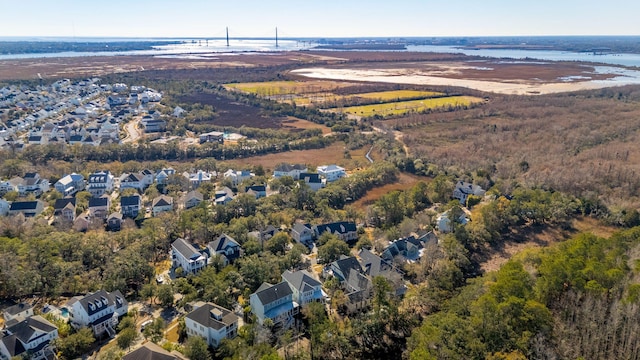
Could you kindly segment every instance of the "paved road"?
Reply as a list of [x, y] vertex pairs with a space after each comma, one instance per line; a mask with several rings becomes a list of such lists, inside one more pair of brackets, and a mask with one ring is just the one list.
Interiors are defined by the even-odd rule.
[[139, 123], [139, 119], [133, 119], [124, 125], [124, 129], [126, 133], [126, 137], [122, 140], [122, 143], [135, 143], [138, 139], [140, 137], [140, 133], [137, 127]]

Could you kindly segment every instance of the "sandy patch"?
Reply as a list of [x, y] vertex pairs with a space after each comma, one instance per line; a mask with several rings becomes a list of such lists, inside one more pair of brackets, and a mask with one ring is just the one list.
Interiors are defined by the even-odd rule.
[[[412, 69], [404, 68], [383, 68], [359, 69], [337, 68], [323, 68], [319, 67], [294, 70], [291, 73], [311, 78], [338, 80], [378, 82], [404, 84], [464, 87], [489, 92], [518, 95], [534, 95], [566, 92], [595, 89], [633, 84], [640, 84], [640, 72], [634, 76], [616, 77], [612, 76], [608, 79], [580, 81], [539, 82], [531, 79], [514, 79], [499, 81], [487, 79], [487, 80], [456, 78], [465, 67], [458, 64], [453, 64], [447, 68], [441, 65], [434, 71], [416, 68]], [[487, 74], [492, 69], [487, 69]]]

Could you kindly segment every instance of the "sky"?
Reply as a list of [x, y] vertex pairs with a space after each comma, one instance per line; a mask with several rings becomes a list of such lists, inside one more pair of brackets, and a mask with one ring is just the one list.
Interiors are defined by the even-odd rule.
[[466, 36], [589, 35], [640, 35], [640, 1], [628, 0], [390, 0], [383, 1], [371, 0], [204, 0], [114, 0], [106, 1], [84, 0], [0, 0], [0, 37], [33, 37], [56, 36], [81, 37], [223, 37], [227, 26], [231, 37], [273, 37], [277, 26], [280, 37], [401, 37]]

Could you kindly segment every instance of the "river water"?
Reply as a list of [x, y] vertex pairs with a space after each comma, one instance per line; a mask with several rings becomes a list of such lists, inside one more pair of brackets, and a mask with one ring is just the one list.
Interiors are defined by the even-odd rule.
[[[186, 40], [182, 43], [156, 46], [152, 49], [144, 50], [109, 52], [72, 52], [0, 55], [0, 60], [65, 57], [105, 56], [145, 55], [169, 57], [192, 58], [203, 58], [225, 54], [260, 52], [291, 51], [311, 49], [310, 42], [299, 40], [279, 40], [277, 48], [274, 39], [231, 39], [228, 47], [225, 39], [217, 39], [213, 40]], [[425, 45], [409, 45], [405, 51], [451, 53], [462, 53], [467, 55], [494, 58], [525, 59], [535, 59], [547, 61], [566, 61], [593, 62], [614, 65], [640, 67], [640, 54], [614, 54], [594, 55], [590, 53], [583, 53], [547, 50], [486, 49], [473, 50], [460, 48], [453, 46]]]

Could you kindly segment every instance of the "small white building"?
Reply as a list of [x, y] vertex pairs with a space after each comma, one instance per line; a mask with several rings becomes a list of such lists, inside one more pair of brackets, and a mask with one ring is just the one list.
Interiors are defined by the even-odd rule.
[[223, 175], [225, 179], [229, 179], [234, 187], [237, 187], [241, 182], [254, 176], [256, 176], [254, 174], [247, 170], [237, 171], [232, 169], [228, 169]]
[[[437, 217], [437, 227], [442, 233], [447, 233], [452, 232], [453, 228], [450, 217], [450, 212], [446, 211]], [[463, 212], [458, 219], [457, 222], [463, 225], [469, 221], [464, 212]]]
[[94, 197], [99, 197], [106, 193], [107, 194], [112, 193], [114, 186], [114, 176], [108, 171], [97, 171], [89, 175], [87, 190]]
[[308, 171], [306, 165], [302, 164], [294, 164], [292, 165], [287, 163], [283, 163], [276, 166], [273, 172], [273, 178], [279, 178], [285, 176], [289, 176], [296, 180], [300, 180], [300, 174]]

